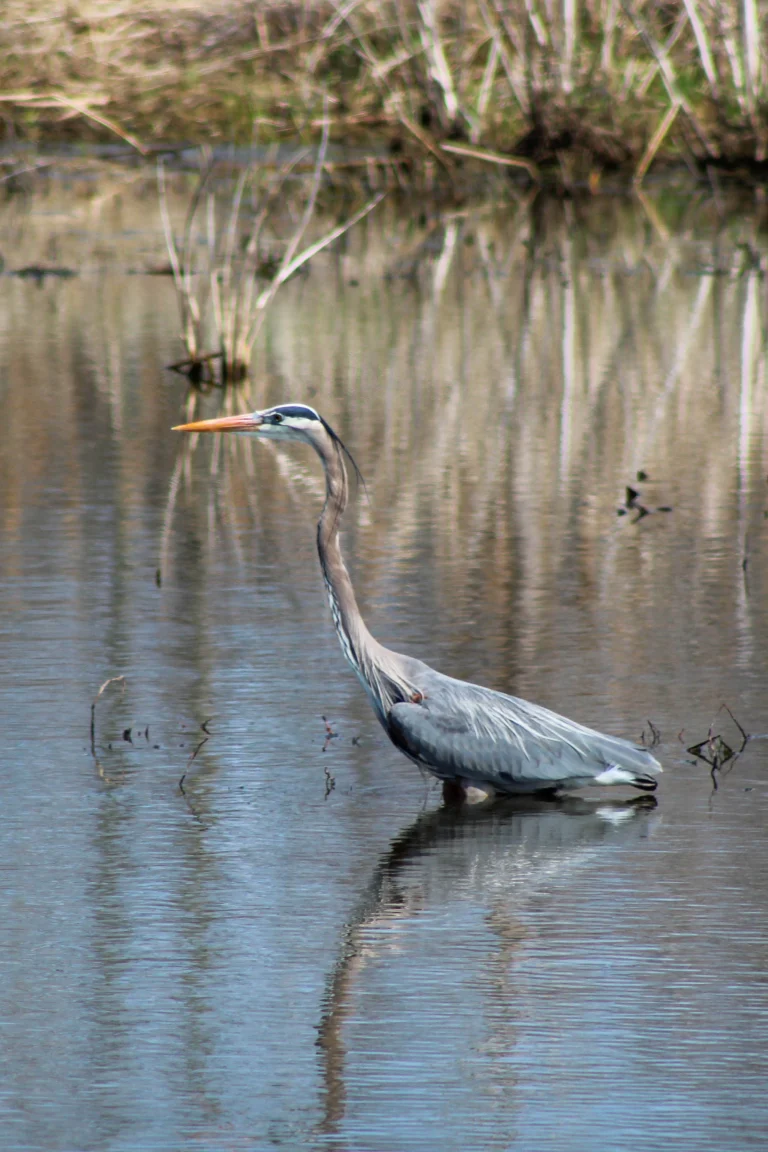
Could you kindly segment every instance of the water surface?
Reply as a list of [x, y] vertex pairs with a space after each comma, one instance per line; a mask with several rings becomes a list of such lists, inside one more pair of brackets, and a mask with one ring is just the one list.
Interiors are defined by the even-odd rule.
[[[347, 516], [345, 546], [365, 616], [378, 638], [459, 675], [528, 697], [605, 731], [651, 740], [655, 726], [665, 767], [656, 807], [626, 805], [620, 789], [558, 805], [527, 801], [462, 813], [443, 810], [438, 790], [385, 741], [333, 635], [314, 551], [314, 521], [323, 497], [316, 461], [300, 450], [182, 440], [168, 431], [189, 408], [182, 381], [162, 369], [180, 354], [172, 282], [149, 272], [165, 259], [152, 187], [116, 175], [113, 182], [54, 184], [2, 204], [0, 502], [2, 797], [0, 864], [0, 1122], [7, 1149], [339, 1149], [746, 1149], [766, 1147], [768, 742], [755, 738], [717, 779], [685, 749], [714, 732], [738, 749], [742, 739], [724, 704], [749, 734], [768, 734], [768, 405], [766, 363], [764, 240], [758, 219], [746, 211], [723, 220], [712, 203], [531, 206], [412, 224], [383, 214], [279, 294], [257, 350], [247, 406], [296, 398], [315, 404], [343, 435], [367, 477]], [[11, 275], [30, 264], [71, 267], [74, 277]], [[96, 704], [93, 750], [89, 713], [100, 684], [118, 675]], [[218, 411], [215, 394], [195, 403], [203, 415]], [[648, 516], [625, 506], [630, 485]]]

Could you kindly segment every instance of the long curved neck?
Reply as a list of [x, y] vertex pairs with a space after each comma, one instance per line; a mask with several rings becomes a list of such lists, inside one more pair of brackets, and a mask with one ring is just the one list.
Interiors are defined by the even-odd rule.
[[396, 700], [408, 698], [412, 688], [395, 667], [398, 656], [384, 647], [371, 635], [360, 613], [351, 579], [343, 559], [339, 542], [340, 521], [348, 500], [348, 480], [340, 445], [327, 434], [314, 443], [324, 465], [326, 484], [326, 498], [317, 527], [317, 548], [335, 627], [345, 655], [368, 691], [381, 718]]
[[346, 656], [357, 670], [362, 666], [361, 656], [367, 649], [379, 646], [368, 630], [361, 616], [350, 576], [343, 559], [339, 542], [340, 521], [348, 501], [348, 478], [339, 447], [329, 437], [325, 437], [319, 450], [324, 465], [326, 481], [326, 499], [317, 527], [317, 545], [320, 562], [331, 606], [334, 623]]

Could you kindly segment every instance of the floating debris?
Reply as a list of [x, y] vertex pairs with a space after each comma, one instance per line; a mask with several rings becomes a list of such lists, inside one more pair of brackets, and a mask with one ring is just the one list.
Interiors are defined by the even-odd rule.
[[[653, 512], [672, 513], [672, 506], [666, 505], [650, 508], [641, 502], [641, 492], [629, 484], [625, 488], [625, 497], [623, 505], [617, 508], [617, 515], [625, 516], [630, 512], [635, 512], [636, 516], [632, 523], [636, 523]], [[637, 482], [642, 482], [648, 479], [648, 473], [641, 469], [636, 474]]]
[[30, 265], [18, 269], [9, 271], [8, 275], [24, 279], [32, 279], [40, 283], [47, 277], [51, 277], [63, 279], [73, 278], [78, 275], [77, 271], [73, 269], [65, 267], [48, 267], [40, 265]]

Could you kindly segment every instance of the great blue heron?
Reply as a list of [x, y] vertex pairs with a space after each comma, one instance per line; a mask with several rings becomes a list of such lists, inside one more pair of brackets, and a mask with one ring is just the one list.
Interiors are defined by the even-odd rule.
[[371, 635], [361, 616], [339, 543], [339, 524], [348, 501], [348, 482], [344, 454], [355, 464], [338, 435], [314, 409], [302, 404], [284, 404], [253, 413], [198, 421], [178, 426], [175, 430], [191, 432], [230, 432], [309, 444], [319, 455], [325, 471], [326, 497], [317, 528], [317, 548], [334, 622], [343, 652], [359, 677], [381, 724], [394, 744], [410, 758], [443, 781], [448, 792], [458, 790], [470, 801], [484, 800], [498, 793], [524, 793], [570, 789], [591, 785], [630, 785], [647, 791], [657, 788], [654, 776], [663, 770], [648, 750], [620, 738], [604, 735], [524, 700], [443, 675], [418, 659], [386, 649]]

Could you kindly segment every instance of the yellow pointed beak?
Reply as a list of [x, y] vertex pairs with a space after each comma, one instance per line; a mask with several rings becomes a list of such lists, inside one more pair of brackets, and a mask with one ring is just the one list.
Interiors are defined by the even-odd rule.
[[173, 427], [173, 431], [200, 432], [224, 432], [228, 431], [241, 432], [252, 432], [258, 430], [263, 424], [262, 418], [255, 414], [243, 414], [232, 416], [220, 417], [188, 423]]

